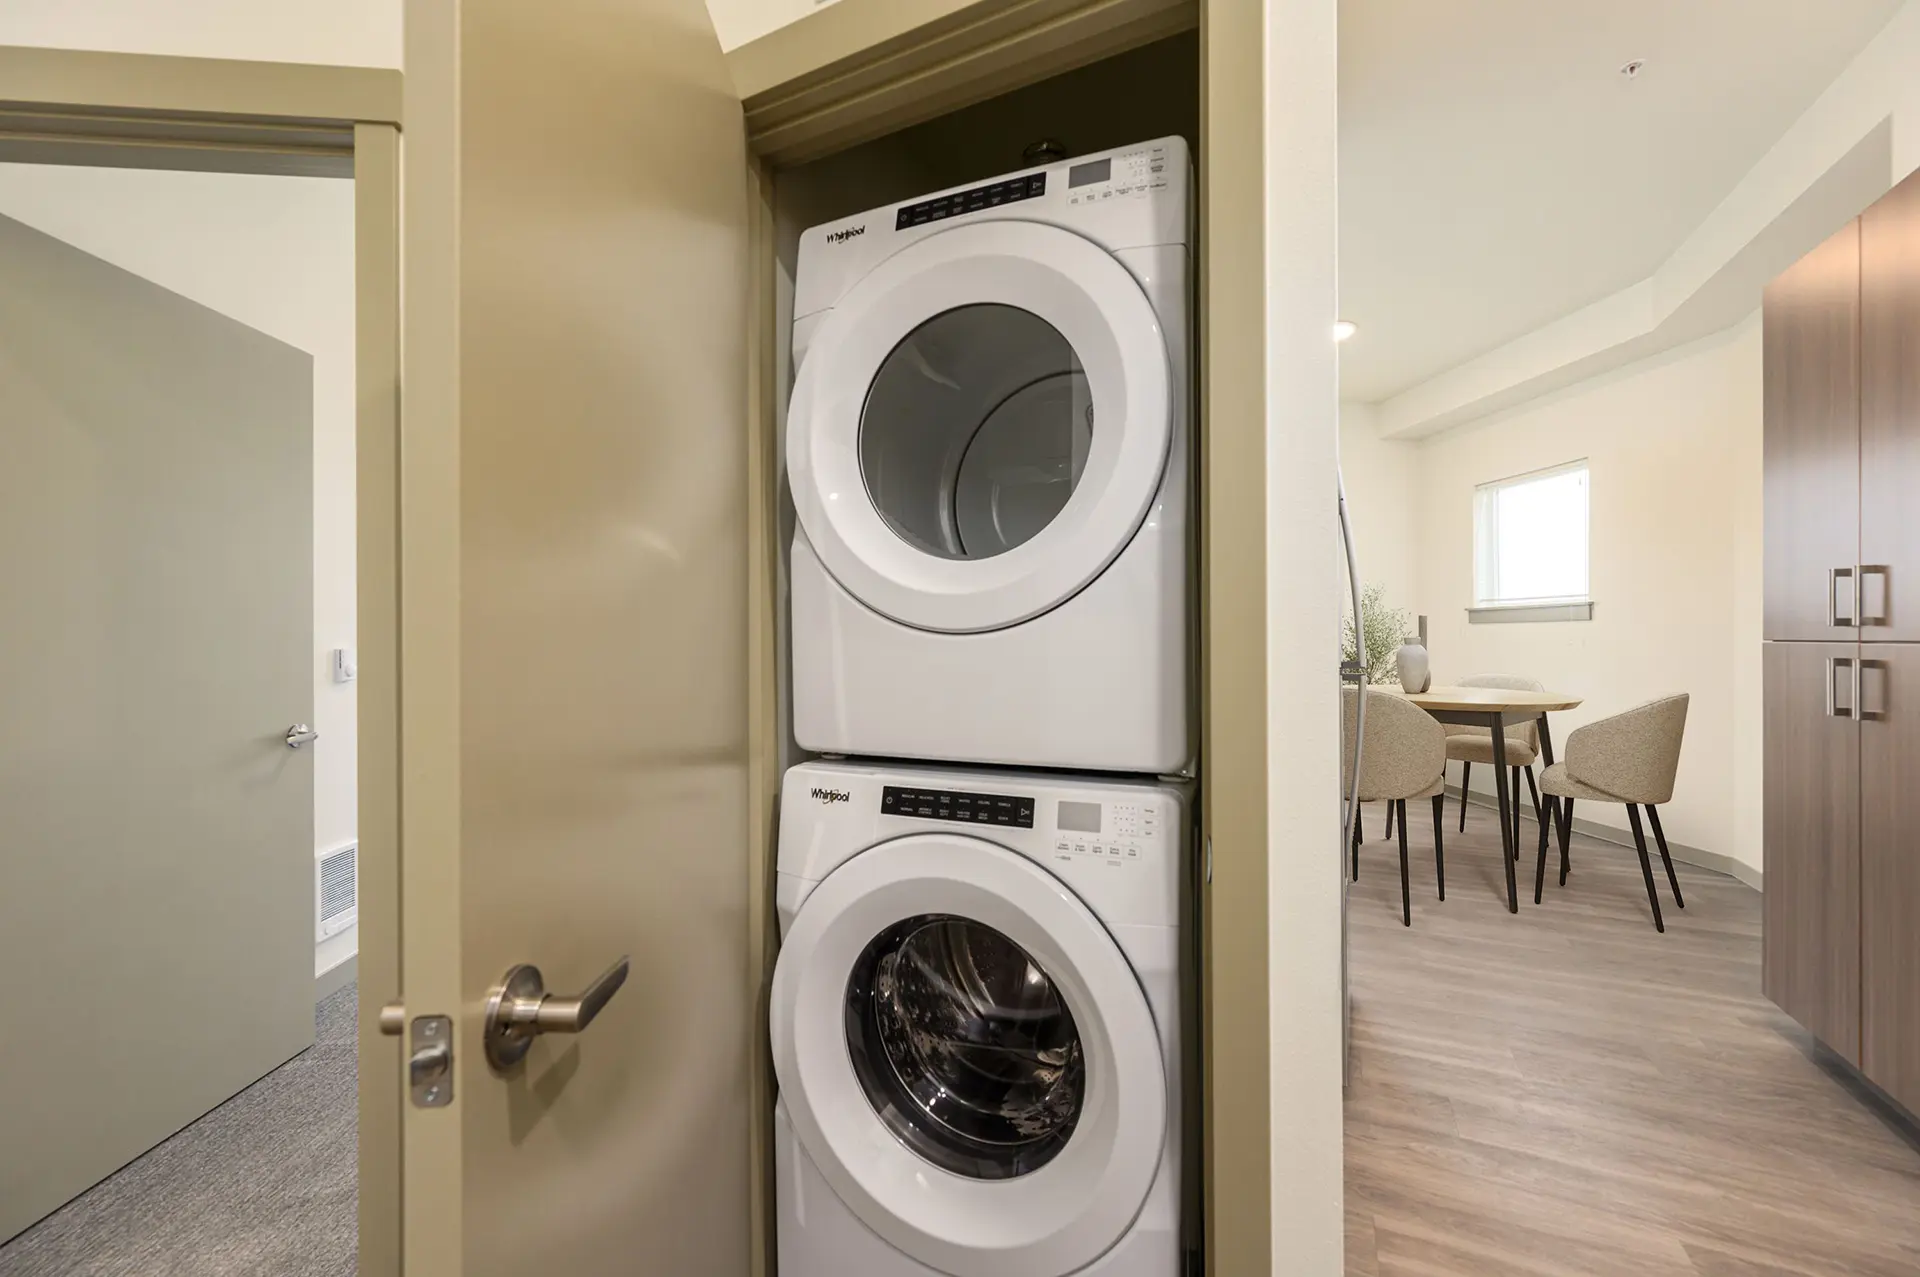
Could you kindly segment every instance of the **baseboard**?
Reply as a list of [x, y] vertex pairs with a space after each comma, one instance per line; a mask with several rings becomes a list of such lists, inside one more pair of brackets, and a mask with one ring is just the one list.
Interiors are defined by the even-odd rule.
[[316, 976], [316, 1004], [351, 984], [357, 979], [357, 954], [348, 957]]
[[[1757, 891], [1764, 891], [1764, 872], [1733, 857], [1668, 840], [1669, 854], [1677, 861], [1732, 877]], [[1634, 848], [1630, 831], [1576, 816], [1572, 824], [1575, 832], [1618, 846]], [[1492, 813], [1498, 809], [1492, 797], [1475, 791], [1469, 794], [1469, 802]], [[1531, 802], [1522, 802], [1521, 809], [1523, 823], [1535, 823]], [[1458, 800], [1460, 787], [1449, 784], [1446, 788], [1448, 798]]]

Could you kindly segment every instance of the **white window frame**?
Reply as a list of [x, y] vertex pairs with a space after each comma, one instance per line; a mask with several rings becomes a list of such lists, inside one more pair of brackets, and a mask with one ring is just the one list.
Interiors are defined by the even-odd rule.
[[[1590, 620], [1592, 613], [1591, 584], [1591, 529], [1592, 479], [1589, 458], [1583, 458], [1475, 485], [1473, 500], [1473, 605], [1467, 610], [1473, 623], [1528, 620]], [[1494, 498], [1504, 490], [1580, 471], [1587, 476], [1586, 524], [1587, 591], [1579, 594], [1544, 597], [1512, 598], [1498, 597], [1498, 503]]]

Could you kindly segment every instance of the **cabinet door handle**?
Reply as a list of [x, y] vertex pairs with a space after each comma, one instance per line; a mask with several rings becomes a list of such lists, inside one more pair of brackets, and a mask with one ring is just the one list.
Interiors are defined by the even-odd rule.
[[[1857, 664], [1854, 678], [1855, 692], [1854, 718], [1864, 721], [1881, 721], [1887, 717], [1891, 693], [1890, 682], [1890, 663], [1881, 659], [1860, 659]], [[1864, 671], [1870, 667], [1882, 671], [1882, 687], [1881, 708], [1876, 711], [1867, 711], [1864, 702]]]
[[[1858, 595], [1856, 569], [1850, 566], [1829, 569], [1827, 622], [1829, 627], [1844, 628], [1855, 628], [1858, 624]], [[1854, 606], [1852, 610], [1856, 615], [1839, 616], [1838, 591], [1839, 580], [1843, 576], [1856, 583]]]
[[[1859, 691], [1859, 677], [1858, 662], [1853, 658], [1827, 657], [1826, 664], [1825, 712], [1828, 717], [1855, 719], [1858, 715]], [[1839, 670], [1843, 665], [1849, 668], [1852, 696], [1852, 705], [1842, 707], [1838, 702], [1837, 686]]]
[[[1883, 564], [1857, 565], [1856, 572], [1856, 611], [1858, 615], [1857, 624], [1863, 627], [1870, 625], [1883, 626], [1891, 624], [1891, 579], [1890, 566]], [[1866, 613], [1866, 580], [1869, 575], [1878, 575], [1882, 581], [1882, 597], [1879, 615], [1869, 617]]]

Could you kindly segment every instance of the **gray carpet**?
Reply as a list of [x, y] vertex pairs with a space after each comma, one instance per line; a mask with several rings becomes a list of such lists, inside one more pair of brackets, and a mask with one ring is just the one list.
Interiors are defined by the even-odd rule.
[[323, 1000], [316, 1012], [317, 1044], [0, 1248], [1, 1277], [354, 1277], [357, 1247], [355, 989], [351, 984]]

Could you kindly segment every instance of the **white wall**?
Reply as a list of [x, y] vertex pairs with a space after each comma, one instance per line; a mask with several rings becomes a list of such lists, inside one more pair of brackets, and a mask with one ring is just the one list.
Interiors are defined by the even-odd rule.
[[1332, 333], [1337, 313], [1337, 1], [1263, 0], [1265, 275], [1267, 330], [1267, 516], [1268, 752], [1271, 1207], [1273, 1273], [1320, 1277], [1343, 1269], [1342, 948], [1341, 891], [1344, 875], [1339, 818], [1339, 612], [1338, 529], [1334, 481], [1339, 449], [1338, 367]]
[[[1406, 454], [1414, 480], [1408, 501], [1406, 471], [1389, 464], [1349, 473], [1350, 496], [1361, 510], [1396, 499], [1413, 512], [1408, 545], [1415, 557], [1413, 603], [1428, 614], [1435, 680], [1442, 683], [1476, 673], [1520, 673], [1585, 700], [1582, 708], [1553, 718], [1557, 745], [1578, 725], [1662, 695], [1684, 691], [1692, 697], [1676, 795], [1661, 814], [1671, 840], [1732, 858], [1758, 874], [1760, 864], [1761, 347], [1757, 315], [1722, 333], [1581, 383], [1519, 408], [1422, 441]], [[1473, 489], [1478, 483], [1585, 457], [1591, 474], [1591, 587], [1596, 609], [1591, 622], [1469, 625], [1466, 612], [1472, 601]], [[1589, 806], [1579, 816], [1626, 830], [1624, 809]], [[1492, 788], [1489, 769], [1481, 768], [1474, 788]]]
[[390, 67], [401, 66], [401, 0], [0, 0], [0, 44], [183, 56]]
[[1418, 494], [1416, 479], [1417, 443], [1382, 438], [1377, 432], [1377, 409], [1371, 404], [1343, 401], [1340, 405], [1340, 462], [1363, 584], [1384, 586], [1387, 604], [1417, 615], [1416, 598], [1415, 510]]
[[[354, 255], [352, 183], [340, 180], [0, 165], [0, 214], [10, 216], [310, 353], [314, 360], [314, 725], [322, 736], [315, 748], [315, 847], [330, 849], [356, 837], [356, 687], [332, 683], [327, 666], [330, 648], [355, 645], [355, 552]], [[331, 939], [316, 959], [321, 969], [354, 954], [357, 939], [351, 929]]]

